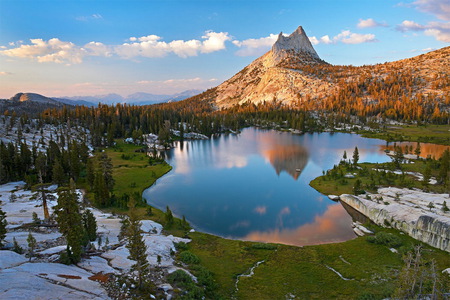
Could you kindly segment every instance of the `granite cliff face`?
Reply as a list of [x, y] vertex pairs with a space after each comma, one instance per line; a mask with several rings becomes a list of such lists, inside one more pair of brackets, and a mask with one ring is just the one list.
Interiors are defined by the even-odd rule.
[[300, 100], [308, 94], [313, 93], [320, 89], [333, 87], [331, 83], [318, 79], [313, 79], [294, 68], [307, 64], [327, 64], [321, 60], [311, 44], [301, 25], [297, 30], [287, 37], [280, 33], [276, 42], [273, 46], [271, 50], [253, 62], [231, 78], [215, 88], [216, 96], [214, 105], [219, 108], [227, 108], [237, 104], [242, 104], [247, 102], [251, 102], [257, 104], [274, 100], [278, 100], [286, 104]]
[[[443, 202], [448, 200], [448, 194], [429, 194], [422, 192], [405, 189], [391, 188], [381, 188], [376, 195], [370, 195], [371, 199], [383, 198], [378, 201], [352, 195], [341, 195], [340, 200], [355, 209], [378, 225], [385, 226], [387, 224], [403, 232], [420, 241], [445, 251], [450, 252], [450, 214], [442, 212], [441, 207]], [[428, 205], [431, 201], [435, 208], [429, 210]]]
[[296, 56], [303, 58], [305, 63], [307, 62], [311, 63], [320, 62], [320, 58], [313, 47], [303, 28], [300, 25], [292, 34], [288, 36], [284, 36], [282, 32], [280, 33], [276, 42], [272, 47], [271, 51], [273, 55], [274, 61], [278, 63], [290, 58]]

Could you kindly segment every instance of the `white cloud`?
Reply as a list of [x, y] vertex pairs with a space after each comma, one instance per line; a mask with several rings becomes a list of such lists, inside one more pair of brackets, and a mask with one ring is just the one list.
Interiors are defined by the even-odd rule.
[[439, 18], [443, 20], [450, 20], [450, 1], [448, 0], [418, 0], [413, 3], [420, 10], [424, 12], [427, 12], [435, 15]]
[[71, 64], [77, 64], [82, 62], [84, 57], [91, 56], [102, 56], [109, 57], [115, 55], [123, 58], [130, 59], [138, 57], [163, 57], [172, 53], [180, 57], [184, 58], [192, 56], [196, 56], [200, 53], [210, 53], [222, 50], [226, 48], [225, 42], [232, 39], [227, 32], [220, 32], [206, 31], [201, 40], [175, 40], [168, 43], [162, 40], [162, 38], [156, 35], [150, 35], [137, 38], [133, 37], [129, 38], [129, 42], [119, 45], [108, 45], [98, 42], [91, 42], [81, 47], [70, 42], [62, 41], [56, 38], [46, 41], [42, 39], [30, 39], [30, 44], [26, 45], [14, 43], [8, 44], [14, 48], [9, 48], [5, 46], [1, 46], [0, 54], [11, 57], [26, 58], [42, 62], [49, 62]]
[[232, 39], [227, 32], [221, 32], [217, 33], [212, 31], [206, 31], [204, 36], [202, 36], [203, 41], [193, 39], [188, 41], [180, 40], [175, 40], [168, 43], [163, 41], [161, 37], [154, 35], [150, 35], [138, 38], [132, 36], [129, 40], [133, 43], [125, 43], [115, 47], [115, 53], [120, 56], [126, 58], [131, 58], [140, 56], [145, 57], [163, 57], [171, 53], [173, 53], [180, 57], [185, 58], [192, 56], [196, 56], [200, 53], [210, 53], [226, 49], [225, 42]]
[[145, 36], [138, 38], [130, 38], [130, 41], [134, 41], [147, 42], [155, 42], [161, 39], [162, 38], [156, 35], [147, 35], [149, 36]]
[[276, 41], [279, 35], [271, 34], [269, 36], [256, 39], [248, 39], [241, 41], [236, 40], [232, 41], [233, 44], [240, 48], [235, 54], [239, 56], [256, 56], [261, 55], [269, 50]]
[[405, 20], [400, 24], [396, 26], [397, 30], [402, 32], [413, 31], [423, 31], [426, 35], [435, 37], [439, 41], [443, 42], [450, 43], [450, 22], [430, 22], [426, 25], [422, 25], [417, 23], [413, 21]]
[[5, 76], [12, 75], [12, 73], [8, 72], [0, 71], [0, 76]]
[[421, 25], [413, 21], [408, 20], [404, 20], [402, 23], [396, 26], [396, 30], [403, 32], [410, 31], [420, 31], [424, 30], [424, 26]]
[[202, 43], [201, 53], [209, 53], [219, 51], [225, 49], [225, 42], [231, 40], [231, 38], [227, 32], [221, 32], [217, 33], [212, 31], [207, 31], [204, 36], [202, 36], [203, 39], [207, 39]]
[[368, 19], [360, 19], [358, 24], [357, 25], [358, 28], [365, 28], [382, 27], [387, 27], [387, 24], [385, 23], [380, 23], [375, 21], [374, 19], [370, 18]]
[[319, 40], [314, 36], [310, 37], [308, 37], [312, 45], [316, 45], [319, 44]]
[[376, 41], [375, 36], [374, 34], [363, 34], [353, 33], [348, 30], [345, 30], [333, 38], [334, 43], [335, 42], [341, 42], [347, 44], [357, 44], [369, 42], [374, 42]]
[[319, 39], [314, 36], [309, 38], [314, 45], [321, 44], [335, 44], [341, 42], [341, 43], [350, 44], [357, 44], [371, 42], [375, 42], [377, 41], [374, 34], [365, 34], [353, 33], [349, 30], [345, 30], [340, 33], [332, 38], [331, 38], [327, 35], [325, 35], [320, 38]]
[[320, 39], [320, 42], [325, 44], [329, 44], [333, 43], [333, 42], [328, 35], [324, 35], [326, 36], [322, 36]]
[[31, 45], [22, 45], [18, 47], [6, 50], [0, 51], [0, 54], [12, 57], [35, 59], [39, 62], [44, 62], [65, 63], [74, 64], [81, 63], [84, 56], [86, 54], [84, 49], [77, 46], [70, 42], [62, 41], [56, 38], [52, 38], [51, 40], [45, 41], [41, 39], [30, 39]]
[[84, 49], [88, 51], [88, 55], [95, 56], [106, 56], [108, 57], [112, 55], [112, 51], [111, 47], [99, 42], [90, 42], [84, 46]]
[[450, 22], [445, 23], [435, 22], [430, 22], [427, 26], [425, 33], [426, 35], [433, 36], [439, 41], [443, 42], [450, 43]]

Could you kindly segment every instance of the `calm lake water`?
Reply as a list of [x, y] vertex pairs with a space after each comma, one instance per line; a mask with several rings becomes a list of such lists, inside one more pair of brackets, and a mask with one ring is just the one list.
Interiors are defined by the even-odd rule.
[[340, 161], [345, 150], [350, 158], [356, 145], [359, 149], [360, 161], [375, 162], [391, 161], [382, 149], [387, 143], [381, 140], [363, 138], [353, 134], [335, 133], [328, 133], [297, 135], [253, 128], [246, 128], [239, 135], [227, 134], [214, 137], [209, 140], [187, 141], [166, 152], [168, 163], [173, 166], [173, 170], [161, 178], [151, 187], [144, 192], [144, 196], [151, 205], [163, 210], [168, 206], [179, 217], [184, 216], [196, 230], [228, 238], [267, 242], [273, 242], [300, 246], [345, 241], [355, 237], [351, 224], [351, 218], [340, 204], [332, 201], [309, 186], [309, 182]]

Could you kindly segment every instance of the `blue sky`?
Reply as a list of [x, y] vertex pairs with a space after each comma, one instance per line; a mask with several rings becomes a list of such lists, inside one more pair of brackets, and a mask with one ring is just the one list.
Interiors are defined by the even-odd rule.
[[146, 92], [158, 94], [170, 94], [189, 89], [203, 89], [217, 85], [230, 77], [268, 50], [279, 32], [290, 33], [300, 25], [304, 28], [320, 57], [333, 64], [349, 64], [358, 65], [380, 63], [413, 56], [450, 45], [450, 0], [363, 0], [267, 1], [245, 0], [223, 1], [127, 0], [90, 1], [50, 0], [46, 1], [0, 0], [0, 98], [8, 98], [19, 92], [35, 92], [50, 96], [96, 95], [112, 93], [126, 95], [136, 92]]

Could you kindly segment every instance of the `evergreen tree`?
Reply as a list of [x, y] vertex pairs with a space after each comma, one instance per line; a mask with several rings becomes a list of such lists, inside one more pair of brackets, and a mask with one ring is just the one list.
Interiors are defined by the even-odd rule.
[[354, 195], [359, 195], [361, 193], [362, 185], [360, 178], [359, 180], [358, 178], [355, 182], [355, 184], [353, 188], [353, 191]]
[[31, 199], [37, 199], [42, 201], [42, 203], [44, 214], [44, 221], [48, 221], [50, 217], [48, 209], [48, 205], [47, 201], [50, 201], [55, 199], [53, 192], [48, 189], [50, 185], [51, 184], [46, 184], [40, 183], [35, 185], [31, 188], [34, 193]]
[[[6, 226], [7, 226], [6, 215], [4, 211], [3, 211], [0, 206], [0, 248], [4, 247], [2, 242], [3, 240], [6, 236], [7, 231]], [[1, 205], [1, 200], [0, 203]]]
[[431, 167], [430, 163], [427, 163], [424, 171], [423, 176], [422, 185], [424, 186], [428, 186], [431, 178]]
[[83, 222], [83, 226], [88, 237], [89, 241], [95, 241], [97, 237], [97, 223], [95, 218], [91, 210], [87, 209], [86, 209], [82, 216]]
[[105, 178], [100, 171], [98, 171], [95, 176], [94, 185], [94, 198], [96, 205], [102, 207], [106, 207], [110, 205], [110, 193], [107, 186], [105, 182]]
[[394, 149], [394, 155], [392, 158], [394, 164], [397, 169], [401, 169], [401, 163], [403, 163], [404, 157], [403, 151], [401, 146], [395, 146]]
[[445, 185], [447, 183], [449, 175], [450, 167], [450, 152], [448, 148], [442, 155], [440, 159], [440, 164], [439, 171], [437, 179], [438, 179], [438, 183], [441, 184]]
[[149, 272], [149, 264], [147, 260], [147, 247], [144, 241], [142, 236], [143, 232], [141, 228], [141, 223], [137, 217], [136, 212], [134, 206], [130, 212], [129, 224], [126, 233], [127, 240], [128, 242], [126, 246], [130, 254], [128, 258], [136, 262], [131, 266], [133, 271], [137, 272], [138, 276], [138, 287], [142, 289], [143, 278], [145, 274]]
[[442, 211], [444, 212], [448, 212], [450, 210], [447, 205], [446, 201], [444, 201], [442, 205]]
[[173, 225], [174, 221], [174, 218], [172, 213], [169, 207], [169, 206], [166, 207], [165, 218], [166, 224], [164, 225], [168, 228], [169, 228]]
[[28, 247], [28, 251], [29, 261], [31, 261], [31, 260], [34, 255], [34, 251], [36, 247], [37, 243], [37, 242], [33, 235], [32, 235], [30, 231], [27, 238]]
[[63, 168], [59, 159], [56, 159], [53, 166], [52, 173], [52, 182], [58, 185], [62, 185], [65, 181], [65, 173]]
[[23, 249], [18, 243], [15, 237], [13, 239], [13, 251], [19, 254], [23, 254]]
[[114, 180], [112, 175], [112, 171], [113, 167], [111, 160], [107, 155], [105, 152], [102, 152], [98, 158], [99, 169], [103, 177], [104, 181], [105, 184], [109, 191], [110, 192], [114, 191], [113, 190], [114, 184]]
[[414, 154], [418, 155], [417, 156], [417, 158], [418, 160], [421, 153], [421, 147], [420, 142], [418, 142], [416, 147], [414, 151]]
[[164, 123], [163, 127], [162, 125], [158, 133], [158, 139], [160, 144], [167, 148], [170, 143], [171, 139], [170, 134], [170, 129], [171, 125], [169, 120], [166, 120]]
[[63, 187], [58, 190], [58, 203], [56, 207], [55, 205], [56, 220], [58, 224], [60, 232], [64, 235], [67, 241], [67, 251], [68, 263], [76, 263], [80, 261], [82, 252], [84, 230], [82, 222], [82, 219], [77, 198], [78, 198], [75, 189], [75, 185], [72, 179], [71, 179], [69, 187]]
[[93, 159], [88, 159], [86, 165], [86, 180], [89, 185], [90, 189], [92, 190], [94, 186], [95, 175], [95, 171], [93, 161]]
[[353, 165], [356, 166], [359, 160], [359, 152], [357, 147], [355, 147], [355, 149], [353, 153]]

